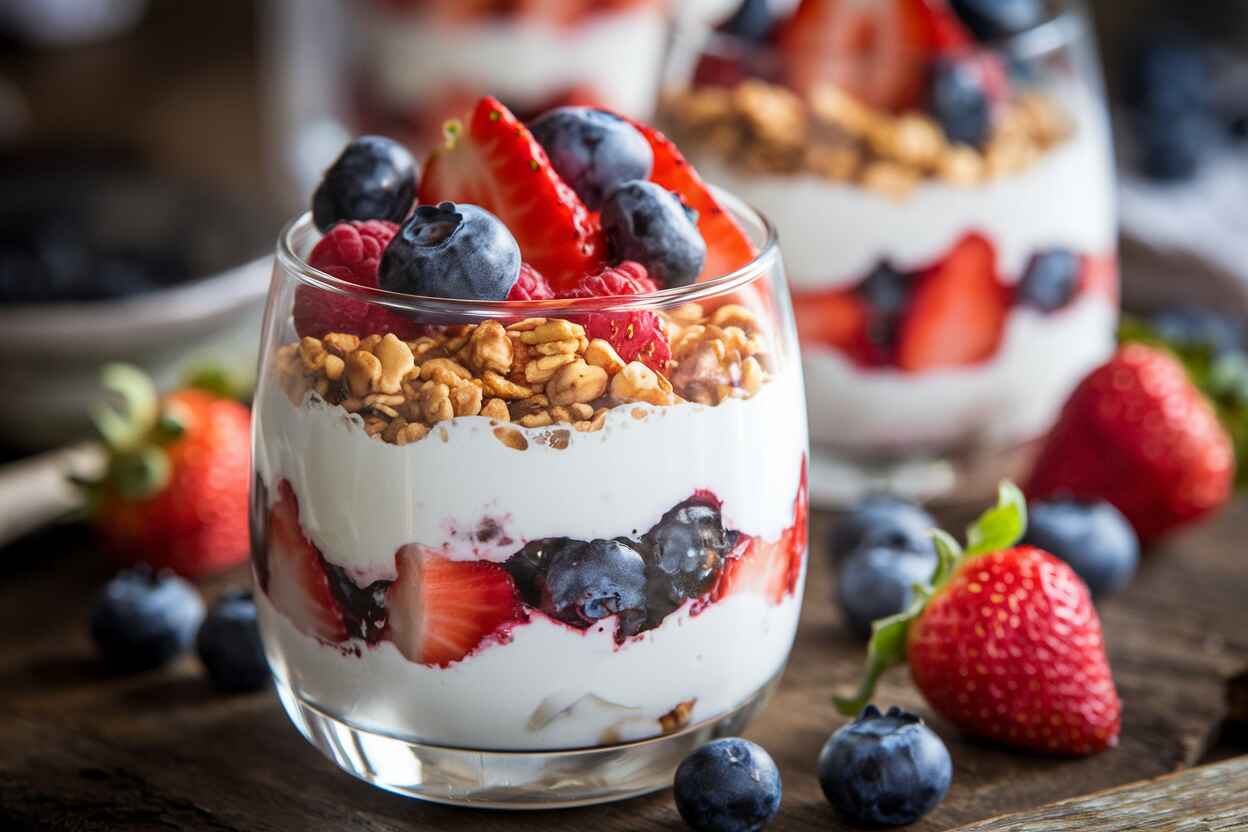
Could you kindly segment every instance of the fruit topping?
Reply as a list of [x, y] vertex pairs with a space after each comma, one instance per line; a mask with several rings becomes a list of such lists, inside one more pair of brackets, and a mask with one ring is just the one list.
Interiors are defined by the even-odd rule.
[[1122, 346], [1111, 360], [1084, 379], [1069, 398], [1038, 457], [1026, 490], [1035, 500], [1060, 495], [1086, 500], [1106, 500], [1124, 513], [1144, 545], [1221, 507], [1230, 497], [1236, 468], [1232, 443], [1210, 403], [1188, 377], [1182, 364], [1168, 353], [1139, 343]]
[[171, 573], [155, 573], [146, 566], [121, 572], [108, 583], [94, 600], [90, 615], [90, 633], [103, 662], [111, 668], [122, 672], [139, 672], [163, 666], [189, 648], [204, 615], [204, 606], [194, 587], [185, 580]]
[[689, 599], [703, 595], [712, 588], [727, 558], [731, 556], [740, 536], [724, 528], [719, 509], [713, 502], [695, 497], [669, 510], [643, 540], [649, 563], [649, 610], [651, 617], [660, 620]]
[[385, 220], [398, 223], [406, 217], [414, 201], [416, 190], [417, 165], [410, 153], [398, 142], [379, 136], [362, 136], [350, 142], [325, 174], [313, 197], [312, 210], [315, 226], [323, 232], [341, 221]]
[[507, 300], [514, 301], [524, 301], [547, 300], [553, 299], [555, 295], [546, 278], [528, 264], [522, 263], [517, 279], [508, 295]]
[[1029, 508], [1028, 526], [1023, 542], [1051, 553], [1067, 562], [1086, 583], [1094, 598], [1112, 594], [1126, 587], [1135, 573], [1139, 555], [1139, 542], [1127, 519], [1108, 502], [1100, 501], [1087, 502], [1064, 498], [1048, 502], [1033, 503]]
[[682, 819], [694, 832], [746, 832], [763, 829], [778, 813], [782, 795], [781, 777], [774, 760], [762, 747], [745, 739], [731, 737], [714, 740], [700, 747], [681, 762], [674, 776], [674, 798]]
[[1117, 744], [1122, 708], [1106, 658], [1101, 625], [1086, 585], [1065, 562], [1035, 547], [1016, 544], [1026, 529], [1026, 507], [1021, 491], [1003, 482], [996, 507], [988, 510], [968, 529], [966, 551], [944, 531], [933, 534], [941, 565], [909, 610], [876, 623], [870, 644], [865, 679], [856, 696], [837, 700], [838, 708], [847, 715], [858, 712], [871, 699], [878, 676], [893, 665], [908, 662], [913, 680], [931, 707], [967, 734], [1022, 749], [1061, 755], [1089, 755]]
[[598, 269], [603, 261], [603, 248], [597, 224], [583, 202], [552, 167], [546, 153], [527, 128], [497, 100], [487, 96], [479, 101], [466, 124], [448, 123], [446, 143], [430, 155], [419, 191], [420, 203], [435, 204], [447, 201], [475, 204], [495, 214], [513, 234], [525, 260], [545, 276], [556, 290], [570, 287], [583, 275]]
[[707, 246], [688, 211], [677, 196], [652, 182], [636, 180], [620, 184], [609, 194], [602, 206], [601, 221], [612, 257], [616, 260], [633, 260], [641, 263], [658, 285], [668, 288], [688, 285], [696, 281], [703, 267], [707, 253]]
[[957, 58], [940, 58], [932, 66], [928, 92], [928, 108], [945, 133], [949, 141], [982, 149], [988, 140], [992, 126], [992, 103], [979, 63]]
[[492, 301], [506, 300], [517, 280], [521, 266], [520, 248], [507, 227], [493, 214], [475, 205], [444, 202], [437, 205], [420, 205], [400, 229], [385, 250], [380, 266], [379, 283], [382, 289], [416, 295]]
[[618, 616], [617, 640], [638, 633], [645, 620], [646, 588], [645, 562], [640, 554], [630, 543], [620, 540], [594, 540], [589, 542], [567, 541], [551, 553], [543, 581], [541, 609], [552, 617], [571, 625], [583, 629], [608, 616]]
[[850, 630], [865, 641], [870, 635], [872, 622], [903, 612], [913, 600], [913, 587], [929, 580], [934, 573], [937, 562], [936, 551], [895, 547], [882, 544], [864, 544], [855, 548], [838, 566], [836, 596]]
[[950, 6], [969, 30], [980, 40], [993, 40], [1019, 34], [1040, 24], [1046, 18], [1046, 10], [1042, 0], [949, 0]]
[[529, 125], [532, 134], [545, 150], [554, 169], [592, 212], [599, 210], [608, 193], [624, 181], [649, 179], [653, 163], [653, 154], [648, 142], [632, 125], [615, 114], [587, 107], [561, 107], [547, 112]]
[[614, 267], [606, 267], [602, 271], [583, 277], [576, 286], [561, 295], [566, 298], [587, 298], [637, 295], [657, 291], [654, 281], [650, 279], [644, 265], [631, 261], [625, 261]]
[[597, 313], [586, 315], [584, 325], [587, 338], [606, 340], [624, 362], [638, 361], [658, 373], [664, 373], [671, 358], [670, 345], [660, 317], [654, 313], [643, 309], [629, 312], [613, 313]]
[[883, 714], [873, 705], [867, 705], [854, 721], [841, 727], [829, 738], [819, 754], [817, 768], [820, 784], [829, 802], [849, 823], [866, 827], [899, 826], [915, 823], [941, 802], [952, 782], [952, 761], [945, 744], [919, 717], [895, 707]]
[[445, 667], [466, 657], [488, 639], [502, 637], [507, 625], [522, 617], [513, 581], [503, 566], [483, 561], [456, 561], [419, 546], [406, 546], [396, 554], [397, 578], [387, 591], [388, 624], [387, 635], [402, 654], [411, 661], [432, 666]]
[[991, 243], [975, 233], [962, 239], [946, 259], [918, 278], [918, 283], [909, 313], [903, 325], [897, 353], [897, 365], [904, 370], [914, 372], [975, 364], [993, 356], [1003, 335], [1008, 311], [1008, 294], [996, 277], [995, 254]]
[[834, 561], [839, 562], [861, 547], [883, 546], [899, 550], [936, 553], [927, 532], [936, 527], [935, 519], [920, 507], [899, 497], [885, 494], [867, 496], [843, 519], [834, 528], [828, 545]]
[[223, 692], [247, 692], [259, 690], [268, 684], [270, 673], [259, 631], [256, 605], [250, 592], [232, 592], [222, 597], [209, 609], [196, 638], [196, 651], [214, 687]]
[[265, 559], [267, 581], [263, 587], [271, 602], [300, 632], [312, 637], [335, 643], [345, 641], [349, 636], [343, 618], [330, 587], [319, 550], [306, 537], [300, 523], [298, 500], [289, 482], [283, 480], [278, 486], [278, 501], [270, 507]]
[[1047, 313], [1063, 308], [1074, 296], [1078, 290], [1083, 271], [1083, 260], [1069, 250], [1057, 248], [1038, 252], [1031, 257], [1016, 290], [1016, 302]]

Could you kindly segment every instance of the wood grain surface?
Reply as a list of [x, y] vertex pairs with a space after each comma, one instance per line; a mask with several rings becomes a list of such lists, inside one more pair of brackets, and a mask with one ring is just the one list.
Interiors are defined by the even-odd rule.
[[[527, 830], [590, 828], [607, 831], [682, 828], [668, 792], [613, 805], [554, 813], [510, 814], [431, 806], [390, 795], [341, 774], [296, 734], [271, 693], [226, 698], [210, 692], [191, 657], [166, 670], [133, 677], [110, 677], [95, 662], [85, 633], [86, 604], [110, 570], [92, 551], [81, 529], [46, 534], [0, 553], [0, 828], [23, 830], [167, 829], [214, 830], [414, 829]], [[955, 782], [946, 801], [914, 829], [941, 830], [1167, 774], [1197, 763], [1213, 741], [1227, 710], [1228, 680], [1248, 666], [1248, 606], [1242, 601], [1248, 566], [1237, 545], [1248, 524], [1248, 505], [1241, 504], [1149, 556], [1138, 579], [1126, 593], [1101, 605], [1112, 661], [1126, 708], [1121, 746], [1090, 760], [1064, 760], [1024, 755], [963, 740], [939, 718], [930, 720], [954, 754]], [[830, 705], [831, 694], [857, 677], [863, 648], [848, 638], [831, 603], [832, 581], [821, 546], [832, 520], [821, 514], [815, 519], [811, 573], [798, 642], [778, 695], [747, 734], [765, 745], [781, 765], [786, 796], [775, 830], [842, 829], [819, 790], [812, 763], [828, 734], [843, 722]], [[877, 701], [926, 711], [902, 669], [887, 676]], [[1242, 789], [1238, 807], [1248, 813], [1248, 797]]]

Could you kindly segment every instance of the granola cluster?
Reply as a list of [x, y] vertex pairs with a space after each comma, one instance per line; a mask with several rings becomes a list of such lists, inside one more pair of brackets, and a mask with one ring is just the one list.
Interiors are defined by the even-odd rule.
[[665, 96], [663, 109], [679, 139], [703, 144], [759, 173], [813, 173], [833, 181], [856, 183], [896, 199], [904, 198], [922, 180], [933, 177], [964, 188], [1022, 171], [1072, 134], [1070, 119], [1050, 97], [1027, 92], [1005, 104], [983, 149], [949, 142], [938, 123], [925, 113], [909, 112], [898, 115], [870, 108], [830, 83], [817, 87], [805, 99], [788, 88], [750, 79], [733, 88], [702, 86]]
[[728, 398], [747, 398], [757, 393], [767, 378], [771, 350], [752, 311], [732, 303], [707, 314], [692, 302], [663, 315], [664, 329], [671, 343], [672, 359], [661, 373], [639, 361], [625, 362], [607, 340], [587, 338], [583, 325], [564, 319], [532, 318], [508, 324], [497, 320], [443, 329], [433, 334], [405, 342], [392, 333], [361, 336], [331, 332], [321, 339], [306, 337], [276, 350], [276, 370], [285, 393], [297, 406], [309, 391], [351, 413], [360, 413], [368, 435], [402, 446], [423, 439], [436, 424], [461, 416], [486, 416], [498, 424], [494, 434], [508, 446], [523, 450], [528, 444], [522, 433], [502, 426], [512, 424], [531, 429], [563, 424], [579, 432], [600, 430], [611, 407], [635, 403], [664, 406], [687, 402], [716, 405]]

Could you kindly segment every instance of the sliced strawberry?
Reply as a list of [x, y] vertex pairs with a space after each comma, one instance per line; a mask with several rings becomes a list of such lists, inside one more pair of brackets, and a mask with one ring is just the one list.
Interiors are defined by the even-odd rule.
[[420, 203], [451, 201], [476, 204], [496, 214], [506, 224], [518, 242], [525, 260], [545, 276], [556, 290], [570, 287], [583, 275], [597, 269], [604, 261], [604, 246], [596, 218], [552, 168], [546, 154], [527, 128], [496, 99], [488, 96], [479, 100], [467, 124], [448, 123], [446, 144], [433, 152], [425, 165], [419, 195]]
[[1009, 303], [1008, 294], [996, 276], [995, 252], [990, 242], [977, 233], [962, 239], [948, 256], [921, 276], [901, 332], [897, 353], [897, 364], [901, 369], [914, 372], [969, 365], [983, 361], [995, 354], [1004, 332]]
[[614, 267], [608, 267], [597, 273], [585, 276], [571, 289], [559, 295], [565, 298], [584, 298], [638, 295], [657, 291], [656, 283], [649, 277], [644, 265], [631, 261], [625, 261]]
[[867, 303], [855, 293], [843, 290], [793, 293], [793, 303], [799, 338], [806, 344], [836, 348], [860, 366], [874, 366], [882, 363], [882, 357], [869, 339], [870, 310]]
[[664, 373], [671, 358], [670, 343], [659, 316], [649, 311], [637, 310], [629, 312], [597, 313], [585, 316], [583, 324], [589, 339], [602, 339], [608, 341], [626, 362], [640, 361], [658, 373]]
[[387, 636], [404, 656], [413, 662], [442, 667], [463, 659], [475, 650], [488, 638], [502, 633], [508, 623], [518, 620], [522, 614], [514, 583], [506, 570], [500, 565], [483, 561], [453, 561], [420, 546], [406, 546], [396, 554], [397, 578], [387, 591], [386, 603], [389, 614]]
[[522, 263], [518, 279], [510, 291], [507, 299], [511, 301], [548, 300], [555, 298], [555, 294], [544, 276], [527, 263]]
[[775, 542], [769, 542], [756, 538], [743, 538], [739, 555], [728, 560], [712, 594], [713, 601], [738, 592], [761, 594], [772, 604], [779, 604], [786, 594], [795, 593], [808, 543], [808, 511], [809, 507], [806, 463], [803, 459], [798, 491], [795, 499], [793, 522]]
[[270, 509], [266, 557], [267, 573], [266, 591], [272, 604], [303, 634], [331, 642], [341, 642], [349, 638], [343, 616], [334, 599], [319, 552], [304, 534], [299, 521], [298, 501], [289, 482], [283, 480], [279, 486], [279, 500]]
[[707, 256], [699, 279], [703, 280], [728, 274], [750, 263], [759, 253], [745, 232], [733, 217], [716, 199], [693, 167], [684, 157], [673, 142], [658, 130], [636, 121], [630, 121], [651, 144], [654, 158], [651, 181], [678, 194], [686, 206], [698, 212], [698, 228], [707, 246]]
[[1117, 306], [1119, 298], [1119, 267], [1117, 255], [1112, 254], [1107, 255], [1088, 255], [1083, 258], [1083, 273], [1080, 284], [1080, 291], [1095, 294], [1100, 294]]

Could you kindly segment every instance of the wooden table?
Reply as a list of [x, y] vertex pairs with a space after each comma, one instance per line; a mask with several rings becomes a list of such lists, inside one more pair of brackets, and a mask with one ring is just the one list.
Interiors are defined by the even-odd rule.
[[[337, 771], [294, 731], [271, 692], [230, 698], [211, 693], [191, 657], [170, 669], [133, 677], [109, 677], [96, 665], [86, 633], [86, 603], [109, 572], [79, 528], [39, 536], [4, 552], [0, 619], [0, 828], [24, 830], [162, 829], [213, 830], [415, 829], [542, 830], [557, 828], [632, 830], [682, 828], [668, 791], [614, 805], [555, 813], [511, 814], [430, 806], [382, 792]], [[944, 830], [1002, 815], [1014, 816], [970, 829], [1124, 829], [1155, 813], [1150, 829], [1248, 829], [1248, 757], [1230, 759], [1210, 768], [1193, 768], [1216, 746], [1228, 709], [1228, 681], [1248, 666], [1248, 560], [1241, 553], [1248, 503], [1244, 502], [1150, 555], [1129, 591], [1101, 605], [1113, 667], [1126, 708], [1121, 745], [1087, 760], [1059, 760], [1016, 753], [961, 740], [953, 729], [927, 712], [903, 670], [887, 676], [877, 701], [919, 710], [949, 744], [955, 763], [954, 784], [945, 802], [915, 829]], [[811, 573], [797, 645], [776, 698], [747, 734], [767, 747], [782, 768], [785, 800], [775, 830], [841, 829], [818, 789], [813, 760], [828, 734], [842, 723], [829, 698], [858, 674], [863, 648], [848, 638], [831, 601], [832, 580], [821, 545], [832, 518], [815, 517]], [[1126, 785], [1127, 791], [1054, 806], [1054, 802]], [[1177, 779], [1141, 785], [1143, 781], [1186, 769]]]

